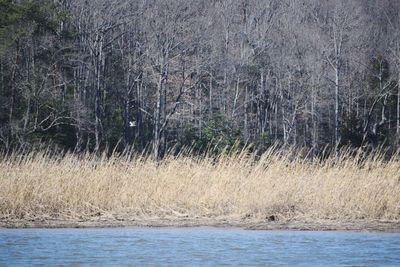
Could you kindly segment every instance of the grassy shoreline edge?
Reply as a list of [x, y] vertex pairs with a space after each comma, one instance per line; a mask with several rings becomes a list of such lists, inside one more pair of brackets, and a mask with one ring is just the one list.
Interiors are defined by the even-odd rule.
[[44, 152], [33, 152], [22, 155], [14, 154], [0, 157], [0, 227], [83, 227], [146, 226], [205, 226], [238, 227], [248, 229], [268, 229], [390, 231], [400, 232], [400, 158], [397, 153], [388, 159], [383, 153], [371, 153], [342, 151], [339, 156], [332, 156], [322, 159], [308, 159], [295, 150], [283, 151], [272, 148], [259, 157], [245, 151], [234, 155], [214, 157], [200, 157], [180, 155], [168, 155], [162, 162], [155, 162], [150, 158], [138, 155], [113, 155], [109, 156], [90, 154], [78, 155], [72, 154], [56, 155]]
[[228, 228], [236, 228], [246, 230], [280, 230], [284, 231], [288, 230], [303, 231], [343, 231], [366, 232], [400, 233], [400, 221], [384, 221], [374, 220], [346, 221], [324, 220], [304, 221], [306, 220], [280, 221], [268, 221], [257, 220], [249, 221], [224, 218], [214, 219], [216, 218], [188, 218], [184, 219], [174, 218], [131, 218], [127, 220], [114, 219], [98, 217], [94, 217], [89, 219], [68, 219], [52, 218], [32, 220], [0, 220], [0, 229], [29, 229], [36, 228], [40, 229], [69, 228], [124, 228], [129, 227], [152, 228], [167, 228], [171, 227], [176, 228], [199, 227]]

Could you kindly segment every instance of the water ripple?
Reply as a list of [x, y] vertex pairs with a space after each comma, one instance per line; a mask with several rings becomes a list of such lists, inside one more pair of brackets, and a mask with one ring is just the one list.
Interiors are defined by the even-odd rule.
[[261, 266], [378, 266], [400, 266], [400, 234], [359, 233], [347, 232], [309, 232], [277, 231], [250, 231], [226, 229], [200, 228], [176, 229], [167, 229], [123, 228], [121, 229], [32, 229], [16, 230], [6, 229], [0, 230], [0, 266], [57, 266], [61, 265], [86, 266], [139, 266]]

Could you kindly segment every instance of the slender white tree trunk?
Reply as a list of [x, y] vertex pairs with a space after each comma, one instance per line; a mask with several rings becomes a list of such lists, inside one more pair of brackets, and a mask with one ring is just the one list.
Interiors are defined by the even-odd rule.
[[339, 144], [341, 139], [340, 128], [340, 116], [339, 111], [340, 113], [339, 98], [339, 89], [340, 91], [339, 84], [339, 71], [338, 66], [336, 66], [335, 73], [335, 146], [337, 147]]

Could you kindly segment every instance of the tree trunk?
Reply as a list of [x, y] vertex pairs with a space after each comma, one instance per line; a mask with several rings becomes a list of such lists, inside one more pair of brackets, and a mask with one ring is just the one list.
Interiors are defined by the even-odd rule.
[[396, 121], [397, 121], [396, 128], [396, 133], [398, 143], [400, 140], [400, 72], [399, 74], [398, 82], [397, 86], [398, 90], [397, 95], [397, 108]]
[[209, 114], [212, 115], [213, 113], [213, 78], [212, 74], [210, 74], [209, 89]]
[[239, 96], [239, 90], [240, 80], [238, 77], [236, 81], [235, 91], [235, 95], [232, 109], [231, 118], [233, 119], [235, 115], [237, 104]]
[[99, 151], [103, 136], [102, 114], [102, 95], [101, 80], [101, 76], [102, 52], [102, 41], [100, 41], [98, 53], [96, 56], [96, 68], [95, 66], [96, 74], [96, 84], [95, 105], [95, 151]]
[[311, 112], [312, 130], [312, 155], [315, 156], [317, 145], [317, 126], [315, 117], [315, 86], [313, 82], [312, 88], [311, 107]]
[[340, 127], [340, 117], [339, 94], [339, 66], [336, 65], [335, 72], [335, 145], [336, 149], [338, 147], [341, 140]]
[[248, 103], [249, 99], [248, 94], [248, 87], [246, 84], [245, 88], [245, 92], [244, 109], [244, 136], [246, 143], [249, 139], [249, 135], [248, 122]]
[[163, 120], [165, 119], [165, 112], [166, 114], [165, 108], [166, 90], [165, 85], [167, 77], [167, 64], [166, 60], [168, 56], [168, 53], [163, 56], [162, 63], [160, 67], [160, 73], [157, 94], [156, 109], [154, 119], [154, 133], [153, 154], [154, 158], [157, 162], [161, 157], [163, 142], [164, 129], [162, 129]]
[[163, 97], [162, 98], [163, 82], [164, 77], [163, 72], [163, 68], [162, 68], [159, 79], [159, 83], [157, 93], [157, 98], [155, 114], [154, 119], [154, 133], [153, 154], [155, 161], [159, 160], [160, 152], [159, 153], [161, 138], [160, 133], [161, 135], [161, 128], [160, 130], [161, 124], [161, 109]]
[[261, 68], [260, 81], [260, 90], [261, 100], [259, 100], [259, 129], [262, 141], [262, 145], [264, 146], [265, 145], [265, 141], [266, 135], [265, 137], [266, 132], [268, 115], [267, 106], [267, 100], [268, 102], [265, 86], [264, 74], [264, 70], [262, 69]]
[[130, 75], [131, 69], [131, 60], [129, 57], [128, 69], [126, 75], [125, 93], [124, 102], [124, 135], [125, 143], [129, 146], [131, 146], [133, 142], [132, 137], [132, 131], [130, 123], [131, 122], [130, 115], [131, 92], [131, 73]]
[[139, 140], [139, 150], [142, 150], [144, 147], [143, 121], [142, 116], [142, 95], [141, 91], [142, 87], [142, 75], [144, 74], [141, 74], [141, 79], [137, 81], [136, 88], [136, 116], [137, 132]]

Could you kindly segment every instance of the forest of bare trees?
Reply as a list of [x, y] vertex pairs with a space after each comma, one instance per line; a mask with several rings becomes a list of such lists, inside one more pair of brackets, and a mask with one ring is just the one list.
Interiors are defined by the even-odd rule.
[[400, 1], [393, 0], [122, 0], [0, 0], [0, 147], [7, 150], [41, 143], [52, 144], [75, 151], [130, 147], [137, 151], [148, 149], [158, 159], [171, 147], [193, 146], [197, 149], [252, 144], [261, 150], [277, 142], [284, 146], [308, 147], [316, 154], [327, 147], [352, 146], [385, 146], [398, 149], [400, 141]]

